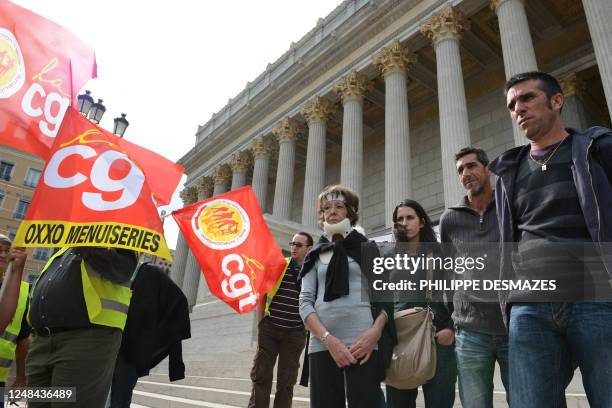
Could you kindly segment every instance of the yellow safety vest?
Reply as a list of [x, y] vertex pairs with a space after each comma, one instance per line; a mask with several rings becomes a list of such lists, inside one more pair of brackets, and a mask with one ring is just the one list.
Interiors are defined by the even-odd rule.
[[290, 256], [285, 258], [286, 262], [286, 265], [282, 273], [277, 281], [275, 285], [267, 294], [265, 310], [265, 315], [268, 316], [270, 315], [269, 308], [272, 302], [274, 297], [278, 291], [289, 265], [290, 265], [291, 260]]
[[[90, 323], [100, 325], [124, 329], [131, 297], [130, 282], [122, 284], [115, 283], [103, 277], [84, 261], [82, 260], [80, 265], [83, 290], [83, 294]], [[54, 260], [65, 253], [70, 248], [64, 247], [51, 257], [44, 267], [36, 283], [41, 279], [45, 272]], [[33, 294], [35, 290], [36, 286], [34, 286]]]
[[29, 288], [29, 284], [26, 282], [21, 282], [19, 297], [16, 310], [11, 322], [6, 328], [4, 333], [0, 337], [0, 382], [6, 382], [10, 368], [15, 357], [15, 354], [17, 339], [21, 329], [21, 325], [25, 311], [27, 303]]

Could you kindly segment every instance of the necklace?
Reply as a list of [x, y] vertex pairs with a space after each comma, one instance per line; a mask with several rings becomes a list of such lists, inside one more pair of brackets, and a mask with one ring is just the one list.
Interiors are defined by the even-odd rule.
[[530, 149], [529, 155], [530, 159], [537, 164], [541, 166], [541, 171], [546, 171], [547, 169], [547, 164], [551, 159], [553, 157], [557, 150], [563, 143], [567, 138], [567, 136], [565, 136], [563, 140], [556, 146], [552, 152], [545, 160], [541, 161], [535, 159], [532, 155], [532, 153]]

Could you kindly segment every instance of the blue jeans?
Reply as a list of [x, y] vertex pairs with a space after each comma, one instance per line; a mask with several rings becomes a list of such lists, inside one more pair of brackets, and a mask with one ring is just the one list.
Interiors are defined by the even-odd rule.
[[493, 379], [496, 359], [500, 367], [501, 378], [505, 388], [508, 389], [508, 335], [491, 335], [463, 329], [458, 329], [456, 333], [456, 348], [460, 398], [464, 408], [493, 408]]
[[584, 386], [590, 406], [594, 408], [612, 408], [612, 302], [586, 302], [581, 303], [521, 303], [512, 305], [509, 330], [509, 369], [510, 399], [513, 407], [527, 408], [554, 407], [566, 407], [565, 390], [571, 379], [576, 366], [580, 367]]
[[130, 408], [133, 391], [138, 380], [138, 372], [136, 366], [126, 361], [121, 352], [120, 354], [119, 352], [115, 366], [112, 382], [110, 400], [110, 408]]
[[[428, 408], [453, 408], [455, 397], [455, 385], [457, 377], [457, 365], [454, 346], [445, 346], [437, 345], [436, 373], [434, 377], [428, 382], [422, 386], [424, 395], [425, 405]], [[388, 385], [386, 386], [387, 398], [387, 408], [415, 408], [418, 392], [418, 388], [406, 390], [400, 390]]]

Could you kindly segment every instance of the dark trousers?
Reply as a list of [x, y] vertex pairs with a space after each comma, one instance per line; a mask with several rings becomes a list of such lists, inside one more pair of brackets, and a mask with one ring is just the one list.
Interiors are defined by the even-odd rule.
[[258, 345], [251, 373], [251, 377], [253, 385], [248, 408], [268, 408], [269, 406], [274, 367], [278, 356], [277, 383], [273, 408], [288, 408], [292, 406], [293, 388], [297, 379], [299, 368], [299, 360], [306, 341], [306, 334], [304, 329], [286, 329], [275, 326], [266, 317], [258, 324]]
[[378, 357], [378, 352], [374, 350], [369, 360], [364, 365], [357, 364], [342, 368], [338, 367], [328, 351], [314, 353], [309, 355], [310, 379], [310, 392], [311, 408], [344, 408], [348, 400], [348, 408], [371, 408], [384, 407], [384, 398], [380, 384], [377, 379]]
[[33, 335], [26, 361], [26, 371], [28, 387], [76, 387], [76, 402], [55, 403], [29, 402], [29, 408], [104, 408], [110, 387], [114, 367], [121, 341], [122, 334], [119, 329], [97, 326], [91, 328], [65, 331], [46, 337]]
[[[422, 386], [426, 408], [453, 408], [455, 397], [455, 386], [457, 378], [457, 366], [454, 346], [445, 346], [437, 345], [436, 372], [433, 378], [428, 382]], [[415, 408], [418, 394], [418, 388], [405, 390], [400, 390], [387, 385], [387, 408]]]
[[110, 408], [130, 408], [133, 390], [138, 380], [138, 375], [137, 368], [126, 360], [120, 352], [116, 362], [112, 381], [110, 403]]

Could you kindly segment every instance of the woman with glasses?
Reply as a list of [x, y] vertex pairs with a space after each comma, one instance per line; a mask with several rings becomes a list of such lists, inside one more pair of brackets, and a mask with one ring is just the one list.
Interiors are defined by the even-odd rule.
[[[436, 372], [433, 378], [422, 386], [426, 408], [451, 408], [454, 404], [457, 373], [454, 345], [454, 332], [450, 306], [444, 301], [442, 292], [436, 291], [432, 293], [433, 302], [429, 303], [425, 291], [405, 291], [396, 293], [395, 312], [418, 307], [431, 307], [433, 314], [433, 324], [435, 329], [436, 347]], [[429, 217], [421, 205], [413, 200], [406, 199], [399, 203], [393, 211], [393, 232], [396, 243], [394, 250], [384, 256], [396, 257], [397, 254], [406, 254], [410, 256], [435, 258], [443, 256]], [[417, 389], [400, 390], [387, 385], [387, 408], [407, 408], [416, 407]], [[391, 271], [391, 280], [409, 279], [417, 282], [427, 279], [427, 268], [421, 268], [416, 271]], [[439, 280], [444, 278], [443, 271], [434, 270], [431, 278]]]
[[376, 247], [369, 244], [367, 238], [355, 228], [358, 218], [359, 198], [351, 189], [338, 185], [325, 188], [319, 195], [317, 206], [322, 221], [323, 235], [307, 256], [301, 272], [301, 290], [299, 300], [300, 314], [310, 332], [308, 359], [310, 375], [310, 392], [311, 408], [336, 408], [345, 407], [348, 400], [348, 408], [374, 408], [384, 406], [384, 399], [379, 383], [384, 378], [387, 349], [392, 351], [393, 325], [387, 320], [392, 313], [392, 307], [386, 312], [381, 305], [370, 304], [368, 293], [362, 291], [362, 270], [363, 248], [370, 248], [377, 252]]

